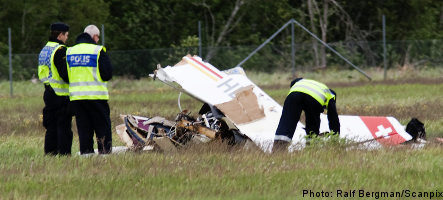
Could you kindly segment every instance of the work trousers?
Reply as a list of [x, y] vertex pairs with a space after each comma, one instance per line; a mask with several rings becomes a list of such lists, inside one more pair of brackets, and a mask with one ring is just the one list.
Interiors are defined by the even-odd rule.
[[98, 150], [100, 154], [106, 154], [111, 153], [112, 149], [112, 136], [110, 115], [110, 111], [108, 103], [106, 100], [76, 100], [71, 102], [71, 107], [76, 118], [77, 127], [78, 131], [80, 147], [80, 154], [94, 153], [93, 142], [94, 131], [96, 136]]
[[44, 144], [44, 150], [45, 154], [50, 155], [70, 155], [72, 146], [73, 134], [71, 129], [72, 115], [69, 108], [69, 96], [57, 96], [54, 91], [49, 85], [45, 85], [45, 89], [44, 93], [43, 98], [45, 105], [43, 109], [43, 125], [46, 129], [45, 139]]
[[302, 110], [305, 112], [306, 121], [306, 125], [305, 129], [307, 134], [310, 135], [319, 134], [320, 122], [320, 113], [322, 113], [324, 109], [322, 105], [319, 102], [309, 95], [304, 93], [298, 92], [291, 92], [285, 100], [282, 113], [278, 127], [276, 131], [276, 140], [283, 140], [289, 142], [291, 141], [293, 136], [296, 129], [297, 124], [300, 118]]

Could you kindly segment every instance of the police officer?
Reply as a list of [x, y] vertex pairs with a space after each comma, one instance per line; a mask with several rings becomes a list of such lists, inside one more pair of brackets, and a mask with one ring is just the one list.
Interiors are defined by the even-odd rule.
[[334, 91], [328, 88], [325, 84], [313, 80], [298, 78], [291, 82], [291, 88], [287, 97], [284, 103], [282, 114], [278, 127], [275, 134], [273, 151], [283, 150], [287, 148], [291, 141], [301, 114], [302, 110], [305, 112], [306, 122], [306, 128], [305, 128], [308, 138], [319, 134], [320, 120], [320, 115], [326, 108], [329, 123], [329, 127], [332, 133], [339, 134], [340, 129], [340, 125], [336, 107], [336, 95]]
[[68, 38], [69, 32], [69, 25], [62, 23], [55, 23], [50, 25], [50, 35], [49, 40], [45, 46], [41, 51], [39, 55], [39, 59], [38, 74], [39, 78], [44, 84], [45, 89], [43, 97], [45, 104], [43, 111], [43, 124], [46, 129], [46, 132], [44, 146], [44, 152], [48, 155], [67, 155], [71, 154], [71, 150], [73, 134], [71, 130], [71, 126], [72, 116], [68, 108], [69, 99], [68, 96], [68, 84], [59, 76], [59, 71], [63, 71], [66, 72], [66, 48], [65, 44]]
[[111, 153], [112, 147], [112, 135], [111, 128], [110, 111], [108, 103], [109, 96], [106, 82], [112, 78], [112, 67], [108, 56], [105, 47], [97, 44], [100, 34], [99, 29], [94, 25], [89, 25], [84, 29], [84, 33], [80, 34], [76, 39], [76, 45], [72, 47], [68, 48], [66, 60], [68, 64], [69, 91], [71, 104], [73, 112], [76, 118], [78, 132], [80, 145], [80, 154], [94, 153], [93, 144], [93, 137], [95, 131], [99, 154], [106, 154]]

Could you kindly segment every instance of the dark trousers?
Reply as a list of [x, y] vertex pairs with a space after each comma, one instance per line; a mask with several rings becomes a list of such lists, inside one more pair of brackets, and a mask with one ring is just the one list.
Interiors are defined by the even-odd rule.
[[80, 148], [80, 154], [94, 153], [93, 142], [94, 131], [95, 132], [99, 154], [104, 154], [111, 153], [112, 147], [112, 136], [110, 115], [110, 111], [108, 103], [106, 100], [76, 100], [71, 102], [71, 107], [76, 119], [77, 126], [79, 138]]
[[73, 137], [73, 134], [71, 129], [72, 115], [69, 109], [69, 96], [57, 96], [54, 91], [51, 87], [45, 85], [45, 89], [44, 93], [43, 98], [45, 105], [43, 112], [43, 125], [46, 129], [45, 141], [44, 144], [44, 150], [45, 154], [54, 155], [60, 154], [61, 155], [67, 155], [71, 154], [71, 150]]
[[285, 136], [290, 139], [292, 139], [294, 133], [298, 122], [300, 118], [302, 110], [305, 112], [306, 122], [306, 126], [305, 130], [308, 135], [319, 134], [320, 122], [320, 113], [322, 113], [324, 109], [319, 102], [309, 95], [304, 93], [298, 92], [291, 92], [285, 100], [282, 113], [278, 127], [276, 131], [276, 136]]

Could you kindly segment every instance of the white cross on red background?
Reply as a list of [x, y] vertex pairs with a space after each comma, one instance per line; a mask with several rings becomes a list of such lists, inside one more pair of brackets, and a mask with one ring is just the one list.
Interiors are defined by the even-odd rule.
[[383, 125], [378, 125], [380, 126], [377, 126], [378, 131], [376, 132], [375, 133], [377, 137], [381, 137], [382, 136], [386, 138], [387, 138], [391, 137], [389, 135], [390, 132], [391, 134], [392, 130], [389, 126], [389, 128], [384, 128]]

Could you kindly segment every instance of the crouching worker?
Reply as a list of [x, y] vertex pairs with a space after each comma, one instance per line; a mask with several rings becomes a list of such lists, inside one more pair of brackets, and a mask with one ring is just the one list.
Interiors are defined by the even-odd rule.
[[336, 107], [336, 95], [334, 91], [328, 88], [325, 84], [313, 80], [298, 78], [291, 82], [291, 88], [287, 97], [285, 100], [281, 117], [275, 135], [273, 147], [273, 151], [279, 151], [286, 150], [290, 143], [294, 134], [296, 127], [301, 115], [302, 109], [305, 113], [306, 121], [306, 128], [305, 128], [308, 138], [319, 134], [320, 122], [320, 115], [326, 108], [329, 122], [329, 127], [332, 133], [339, 134], [340, 129], [340, 125]]
[[94, 25], [90, 25], [85, 28], [84, 32], [77, 37], [76, 41], [76, 45], [67, 49], [67, 57], [69, 84], [69, 92], [72, 110], [76, 118], [80, 147], [80, 153], [85, 154], [94, 153], [93, 142], [94, 131], [95, 131], [97, 142], [99, 154], [106, 154], [111, 153], [112, 147], [112, 138], [110, 114], [110, 109], [108, 103], [109, 96], [106, 82], [112, 78], [112, 68], [109, 57], [106, 53], [106, 49], [102, 46], [97, 44], [100, 33], [98, 28]]

